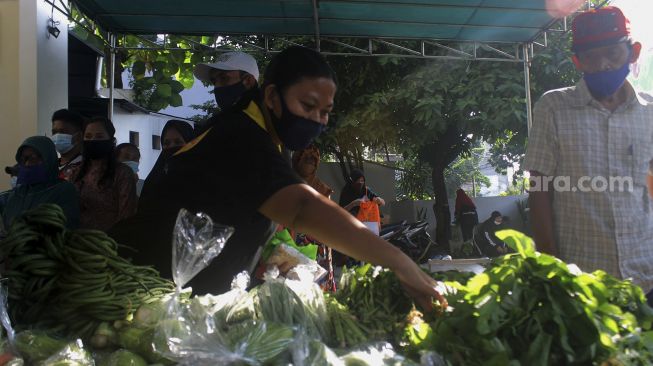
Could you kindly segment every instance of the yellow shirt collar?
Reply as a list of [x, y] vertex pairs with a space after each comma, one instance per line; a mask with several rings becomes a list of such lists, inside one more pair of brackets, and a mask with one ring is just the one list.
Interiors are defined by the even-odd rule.
[[[257, 104], [251, 101], [246, 109], [243, 110], [244, 113], [257, 123], [257, 125], [265, 131], [269, 133], [265, 123], [265, 120], [261, 111]], [[198, 136], [185, 145], [177, 151], [174, 155], [175, 156], [190, 150], [196, 146], [208, 133], [212, 128], [210, 128], [202, 134]], [[282, 149], [280, 144], [278, 147], [280, 152]]]

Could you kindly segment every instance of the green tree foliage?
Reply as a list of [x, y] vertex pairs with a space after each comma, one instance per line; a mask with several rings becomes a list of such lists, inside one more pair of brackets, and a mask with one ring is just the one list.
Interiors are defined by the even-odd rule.
[[466, 185], [472, 185], [475, 190], [472, 195], [476, 196], [479, 195], [483, 187], [490, 187], [491, 183], [488, 177], [481, 172], [481, 163], [483, 159], [485, 151], [484, 147], [480, 146], [472, 149], [468, 152], [462, 154], [452, 163], [445, 170], [445, 180], [447, 193], [449, 198], [455, 198], [455, 192], [457, 188]]

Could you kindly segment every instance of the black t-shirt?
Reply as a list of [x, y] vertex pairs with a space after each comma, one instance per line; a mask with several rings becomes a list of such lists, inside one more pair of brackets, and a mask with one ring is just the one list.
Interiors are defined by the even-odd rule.
[[270, 220], [259, 213], [258, 208], [270, 197], [284, 187], [302, 182], [274, 144], [267, 132], [244, 112], [236, 112], [222, 117], [220, 123], [215, 125], [191, 148], [187, 147], [167, 160], [164, 172], [140, 203], [137, 215], [112, 232], [117, 241], [136, 248], [138, 253], [127, 253], [136, 263], [153, 265], [166, 277], [171, 277], [171, 246], [174, 223], [180, 209], [184, 208], [192, 212], [203, 212], [209, 215], [214, 222], [235, 227], [235, 232], [222, 252], [207, 269], [199, 273], [190, 283], [195, 293], [220, 293], [229, 289], [233, 277], [241, 271], [248, 270], [259, 247], [265, 244], [272, 234], [274, 228]]

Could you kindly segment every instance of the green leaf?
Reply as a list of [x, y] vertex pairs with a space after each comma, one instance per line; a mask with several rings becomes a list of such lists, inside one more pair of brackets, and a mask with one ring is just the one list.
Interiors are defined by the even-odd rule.
[[142, 61], [136, 61], [132, 66], [132, 72], [133, 76], [137, 79], [144, 77], [146, 69], [145, 63]]
[[179, 93], [185, 89], [183, 84], [176, 80], [171, 80], [169, 84], [173, 93]]
[[501, 240], [505, 242], [510, 248], [516, 251], [523, 257], [530, 257], [535, 255], [535, 248], [533, 240], [531, 238], [524, 234], [515, 230], [501, 230], [496, 232], [496, 236]]
[[160, 96], [160, 97], [167, 98], [171, 96], [172, 90], [171, 86], [167, 84], [159, 84], [156, 89], [156, 94]]
[[553, 339], [552, 335], [542, 332], [541, 331], [531, 343], [527, 353], [525, 362], [523, 362], [524, 365], [541, 366], [545, 366], [549, 365], [550, 350]]
[[178, 107], [183, 105], [182, 95], [181, 97], [181, 95], [177, 93], [174, 93], [170, 96], [169, 101], [170, 106], [174, 107]]

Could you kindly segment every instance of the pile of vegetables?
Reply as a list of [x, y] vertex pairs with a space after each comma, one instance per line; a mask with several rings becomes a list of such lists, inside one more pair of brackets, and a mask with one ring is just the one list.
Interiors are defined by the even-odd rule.
[[4, 259], [5, 269], [2, 275], [8, 279], [9, 310], [14, 326], [44, 329], [66, 336], [87, 338], [91, 336], [100, 323], [126, 319], [137, 310], [140, 305], [156, 300], [173, 290], [173, 283], [161, 278], [153, 268], [134, 265], [117, 254], [117, 244], [103, 232], [90, 230], [67, 230], [65, 217], [59, 205], [45, 204], [24, 214], [13, 222], [6, 237], [0, 244], [0, 256]]
[[[18, 334], [11, 347], [28, 364], [58, 365], [143, 366], [148, 364], [171, 365], [178, 363], [198, 365], [227, 364], [269, 365], [511, 365], [653, 365], [653, 310], [647, 306], [643, 291], [629, 281], [621, 281], [601, 271], [588, 274], [553, 257], [536, 252], [530, 238], [511, 230], [497, 233], [516, 253], [495, 259], [485, 272], [477, 275], [452, 271], [432, 274], [443, 286], [450, 305], [443, 313], [421, 313], [408, 298], [392, 272], [369, 264], [344, 270], [337, 294], [325, 294], [311, 281], [268, 277], [265, 283], [247, 291], [247, 284], [237, 279], [232, 290], [224, 294], [191, 297], [189, 290], [175, 292], [171, 282], [160, 279], [153, 269], [134, 265], [116, 255], [117, 244], [99, 231], [67, 231], [61, 209], [46, 205], [17, 219], [0, 248], [5, 261], [11, 319], [20, 328], [30, 327]], [[11, 366], [22, 364], [16, 359]]]
[[653, 311], [648, 307], [642, 290], [628, 281], [620, 281], [600, 270], [591, 274], [580, 272], [577, 267], [565, 263], [554, 257], [536, 252], [530, 239], [519, 232], [505, 231], [497, 235], [509, 243], [518, 253], [500, 258], [486, 271], [471, 278], [467, 283], [445, 282], [451, 290], [447, 296], [452, 310], [433, 322], [428, 335], [423, 338], [420, 348], [440, 352], [454, 365], [564, 365], [595, 364], [618, 365], [649, 365], [653, 363], [653, 333], [650, 329], [653, 318]]

